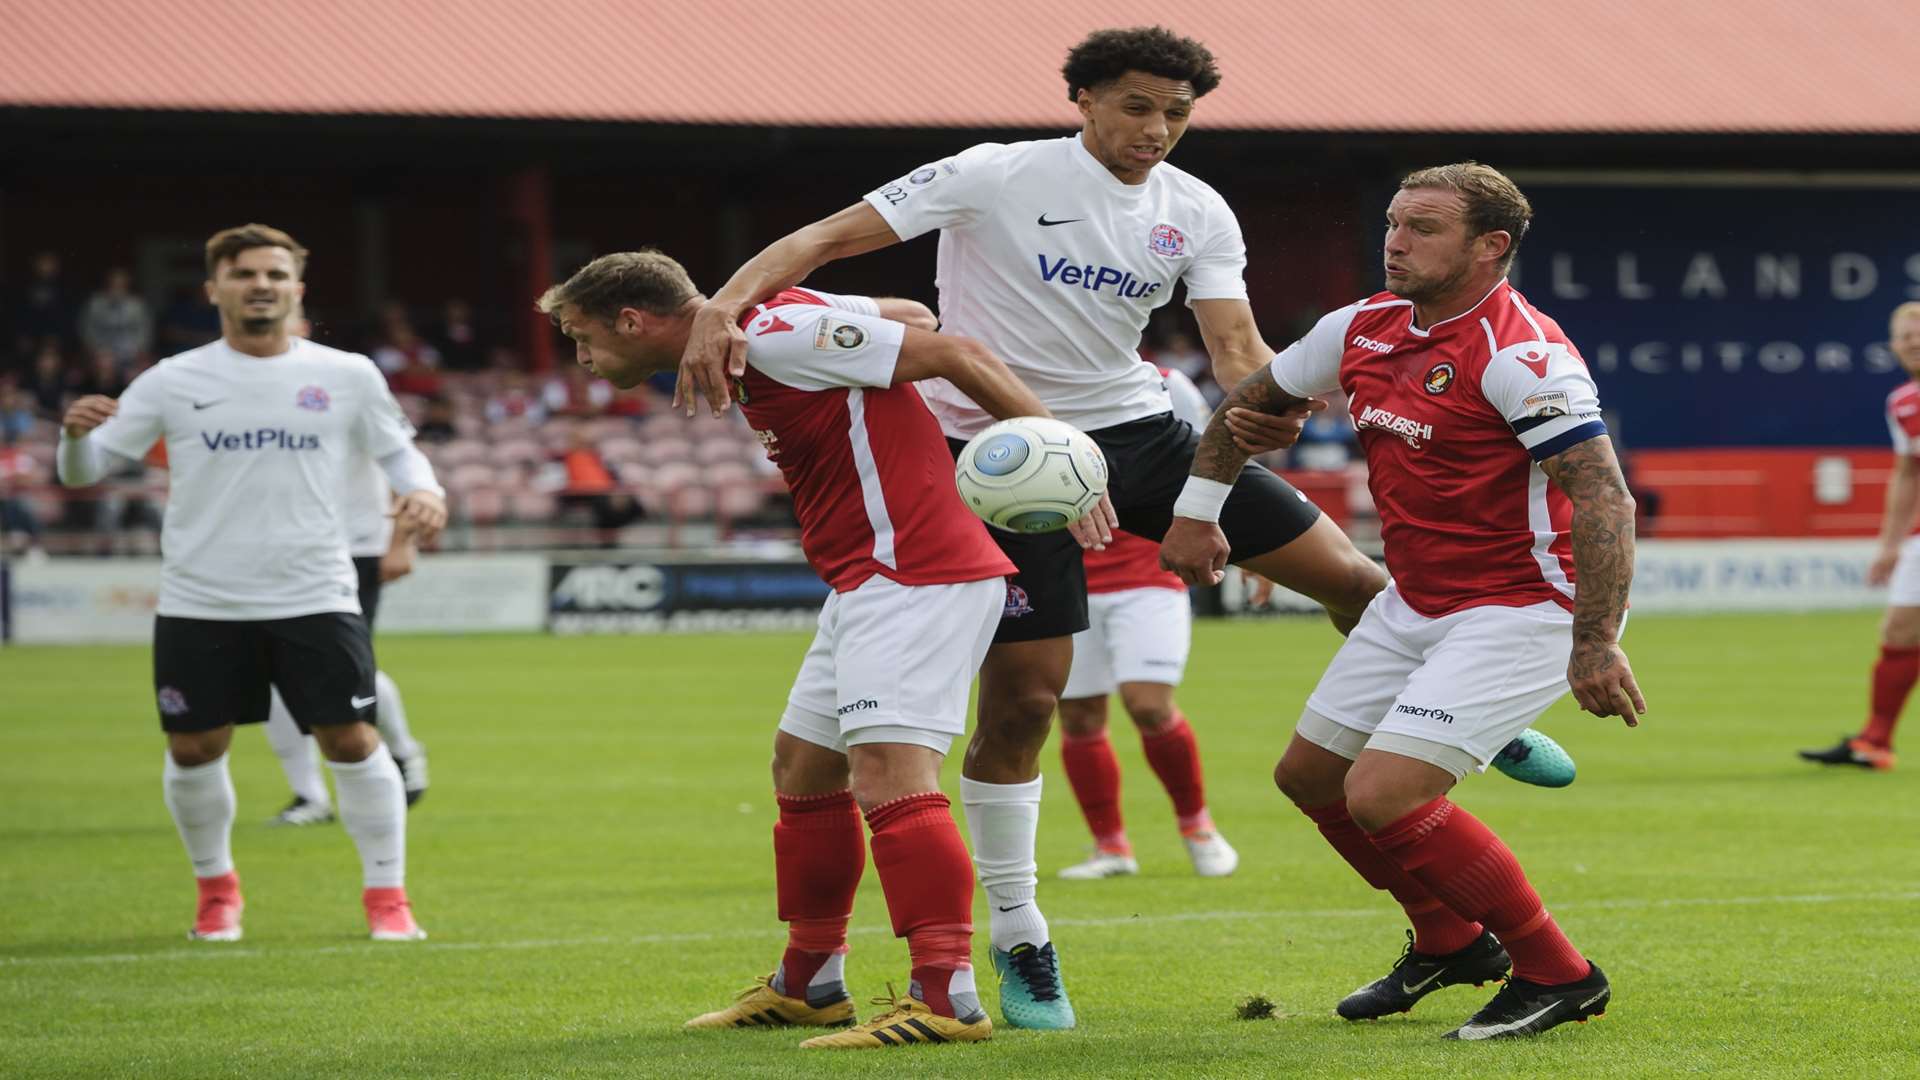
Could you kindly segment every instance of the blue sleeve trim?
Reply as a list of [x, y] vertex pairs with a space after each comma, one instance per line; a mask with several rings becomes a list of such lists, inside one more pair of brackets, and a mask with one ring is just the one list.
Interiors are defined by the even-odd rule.
[[1536, 462], [1544, 461], [1575, 445], [1606, 434], [1607, 430], [1603, 422], [1597, 419], [1578, 426], [1559, 436], [1531, 448], [1530, 453]]

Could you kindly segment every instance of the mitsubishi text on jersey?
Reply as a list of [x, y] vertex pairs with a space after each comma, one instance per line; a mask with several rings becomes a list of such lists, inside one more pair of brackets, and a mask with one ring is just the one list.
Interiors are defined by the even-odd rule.
[[[937, 270], [942, 329], [979, 339], [1002, 358], [1057, 417], [1083, 430], [1095, 430], [1168, 411], [1167, 395], [1152, 367], [1139, 363], [1139, 341], [1152, 311], [1170, 300], [1175, 282], [1183, 282], [1188, 299], [1245, 299], [1245, 245], [1234, 213], [1211, 187], [1174, 166], [1160, 163], [1138, 186], [1121, 183], [1074, 137], [1010, 144], [981, 144], [917, 170], [865, 196], [903, 241], [940, 229]], [[945, 381], [929, 381], [924, 393], [948, 435], [972, 437], [992, 419]]]
[[383, 457], [411, 446], [412, 430], [378, 370], [368, 358], [294, 338], [288, 352], [268, 359], [241, 354], [220, 341], [174, 356], [141, 373], [119, 398], [117, 414], [90, 433], [95, 446], [125, 457], [140, 459], [158, 438], [165, 438], [171, 483], [162, 532], [163, 565], [158, 614], [216, 620], [263, 620], [329, 612], [358, 612], [357, 578], [349, 558], [343, 500], [351, 462]]
[[1015, 570], [956, 492], [952, 457], [938, 425], [913, 384], [891, 385], [905, 325], [881, 318], [872, 299], [789, 288], [741, 319], [747, 338], [747, 369], [734, 389], [744, 415], [788, 484], [801, 528], [801, 545], [815, 572], [836, 591], [850, 591], [877, 574], [904, 585], [954, 584], [1008, 575]]
[[1549, 600], [1571, 611], [1575, 587], [1570, 535], [1571, 503], [1537, 464], [1571, 446], [1605, 433], [1596, 388], [1582, 358], [1557, 325], [1503, 281], [1471, 311], [1423, 329], [1412, 325], [1412, 303], [1386, 292], [1324, 316], [1305, 337], [1276, 356], [1271, 371], [1280, 388], [1303, 398], [1343, 388], [1368, 462], [1369, 486], [1379, 510], [1388, 569], [1412, 609], [1431, 618], [1479, 605], [1525, 606]]

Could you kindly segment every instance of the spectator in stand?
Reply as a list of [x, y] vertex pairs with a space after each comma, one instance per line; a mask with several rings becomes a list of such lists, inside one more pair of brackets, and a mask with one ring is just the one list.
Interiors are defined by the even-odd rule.
[[129, 364], [123, 363], [111, 350], [99, 349], [92, 353], [91, 360], [72, 387], [73, 393], [77, 396], [96, 394], [117, 398], [127, 387], [130, 377], [128, 372]]
[[454, 408], [451, 401], [445, 396], [435, 396], [427, 401], [424, 417], [416, 432], [416, 441], [441, 444], [457, 437]]
[[81, 313], [78, 326], [81, 343], [89, 352], [109, 354], [123, 369], [151, 355], [154, 339], [154, 327], [151, 313], [145, 301], [134, 293], [132, 274], [124, 268], [114, 268], [108, 272], [103, 288], [88, 299]]
[[58, 349], [71, 342], [74, 327], [75, 309], [60, 281], [60, 259], [54, 252], [41, 252], [33, 257], [30, 273], [14, 318], [15, 351], [23, 354], [35, 350], [50, 338]]
[[208, 303], [202, 286], [182, 286], [174, 291], [160, 318], [158, 334], [162, 354], [169, 356], [204, 345], [220, 337], [220, 329], [217, 309]]
[[581, 417], [594, 417], [606, 414], [615, 398], [612, 387], [606, 381], [594, 378], [586, 369], [577, 365], [569, 365], [565, 372], [547, 380], [542, 392], [542, 400], [550, 415]]
[[1178, 371], [1199, 385], [1213, 385], [1209, 355], [1195, 343], [1193, 339], [1185, 330], [1175, 328], [1163, 335], [1160, 347], [1154, 351], [1153, 360], [1158, 366]]
[[414, 394], [432, 397], [442, 392], [442, 379], [439, 373], [441, 357], [437, 349], [417, 334], [403, 304], [395, 302], [387, 305], [383, 312], [381, 341], [372, 352], [372, 358], [387, 376], [390, 387], [396, 393]]
[[440, 355], [443, 368], [449, 371], [468, 372], [482, 370], [487, 365], [488, 350], [474, 321], [470, 304], [463, 299], [455, 298], [445, 302], [440, 321], [430, 336], [432, 344]]
[[614, 547], [617, 543], [616, 530], [638, 519], [642, 510], [630, 494], [620, 491], [611, 470], [592, 443], [582, 432], [576, 430], [561, 461], [565, 469], [566, 483], [559, 497], [561, 509], [583, 508], [591, 514], [595, 528], [601, 530], [600, 547]]
[[516, 369], [502, 371], [500, 386], [489, 398], [485, 407], [485, 416], [490, 423], [523, 418], [538, 424], [546, 418], [546, 410], [542, 397], [533, 386], [527, 373]]
[[40, 554], [40, 526], [24, 496], [27, 489], [47, 480], [43, 466], [19, 446], [20, 435], [10, 424], [0, 431], [0, 554], [24, 554], [34, 558]]
[[20, 386], [19, 378], [11, 373], [0, 375], [0, 438], [11, 437], [24, 439], [30, 433], [37, 416], [33, 396]]
[[29, 395], [34, 409], [44, 418], [53, 419], [62, 416], [74, 379], [67, 367], [62, 350], [56, 339], [49, 339], [42, 344], [36, 353], [32, 368], [21, 382], [21, 389]]

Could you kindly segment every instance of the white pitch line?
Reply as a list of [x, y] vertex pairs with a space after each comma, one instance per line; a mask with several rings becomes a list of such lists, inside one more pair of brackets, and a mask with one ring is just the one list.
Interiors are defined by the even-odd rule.
[[[490, 941], [428, 942], [424, 944], [399, 946], [371, 942], [289, 949], [239, 948], [210, 943], [193, 948], [153, 952], [35, 957], [0, 957], [0, 967], [72, 964], [99, 965], [159, 961], [334, 955], [392, 951], [500, 951], [574, 948], [594, 946], [637, 946], [773, 938], [778, 931], [764, 926], [750, 931], [686, 933]], [[1788, 894], [1767, 896], [1693, 897], [1600, 900], [1553, 905], [1554, 911], [1661, 909], [1665, 908], [1827, 904], [1859, 902], [1920, 902], [1920, 890], [1853, 894]], [[1390, 907], [1379, 906], [1361, 909], [1302, 909], [1194, 911], [1093, 918], [1051, 917], [1048, 922], [1053, 926], [1098, 927], [1213, 922], [1387, 917], [1393, 914]], [[891, 929], [883, 925], [850, 926], [850, 935], [891, 936]]]

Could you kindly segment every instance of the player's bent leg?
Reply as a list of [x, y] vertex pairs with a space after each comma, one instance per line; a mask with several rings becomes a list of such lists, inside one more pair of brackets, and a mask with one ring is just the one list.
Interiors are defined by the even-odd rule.
[[241, 917], [244, 905], [231, 854], [231, 830], [235, 815], [236, 799], [228, 765], [227, 750], [231, 740], [232, 726], [222, 726], [208, 731], [167, 733], [168, 748], [163, 767], [163, 798], [187, 852], [196, 878], [197, 901], [195, 922], [188, 938], [207, 941], [238, 941], [242, 938]]
[[1385, 570], [1358, 550], [1333, 520], [1322, 514], [1305, 532], [1279, 547], [1257, 555], [1236, 559], [1241, 566], [1312, 599], [1326, 608], [1332, 621], [1342, 634], [1350, 633], [1368, 604], [1388, 584]]
[[1172, 802], [1179, 833], [1197, 875], [1204, 877], [1230, 876], [1238, 866], [1238, 854], [1217, 829], [1208, 809], [1196, 736], [1174, 699], [1174, 686], [1159, 681], [1123, 681], [1119, 689], [1125, 709], [1140, 732], [1143, 750], [1148, 762]]
[[979, 670], [977, 725], [966, 754], [963, 774], [968, 778], [992, 784], [1019, 784], [1039, 776], [1039, 758], [1072, 663], [1072, 637], [1061, 636], [1030, 641], [994, 643]]
[[1138, 873], [1138, 869], [1125, 830], [1120, 803], [1121, 779], [1119, 763], [1108, 734], [1108, 694], [1094, 696], [1062, 698], [1059, 705], [1062, 731], [1061, 749], [1063, 766], [1076, 799], [1096, 845], [1086, 860], [1060, 870], [1059, 877], [1070, 880], [1091, 880]]
[[377, 702], [375, 723], [402, 773], [409, 808], [423, 797], [429, 785], [428, 761], [424, 745], [414, 738], [411, 732], [404, 700], [397, 685], [385, 671], [376, 671], [375, 682]]
[[849, 758], [853, 788], [871, 829], [873, 860], [885, 894], [894, 933], [907, 940], [912, 964], [907, 995], [888, 1001], [885, 1012], [847, 1031], [810, 1039], [801, 1046], [814, 1049], [864, 1049], [938, 1042], [969, 1042], [987, 1039], [993, 1027], [979, 1001], [970, 958], [973, 869], [946, 796], [937, 790], [946, 736], [911, 728], [873, 725], [850, 734]]

